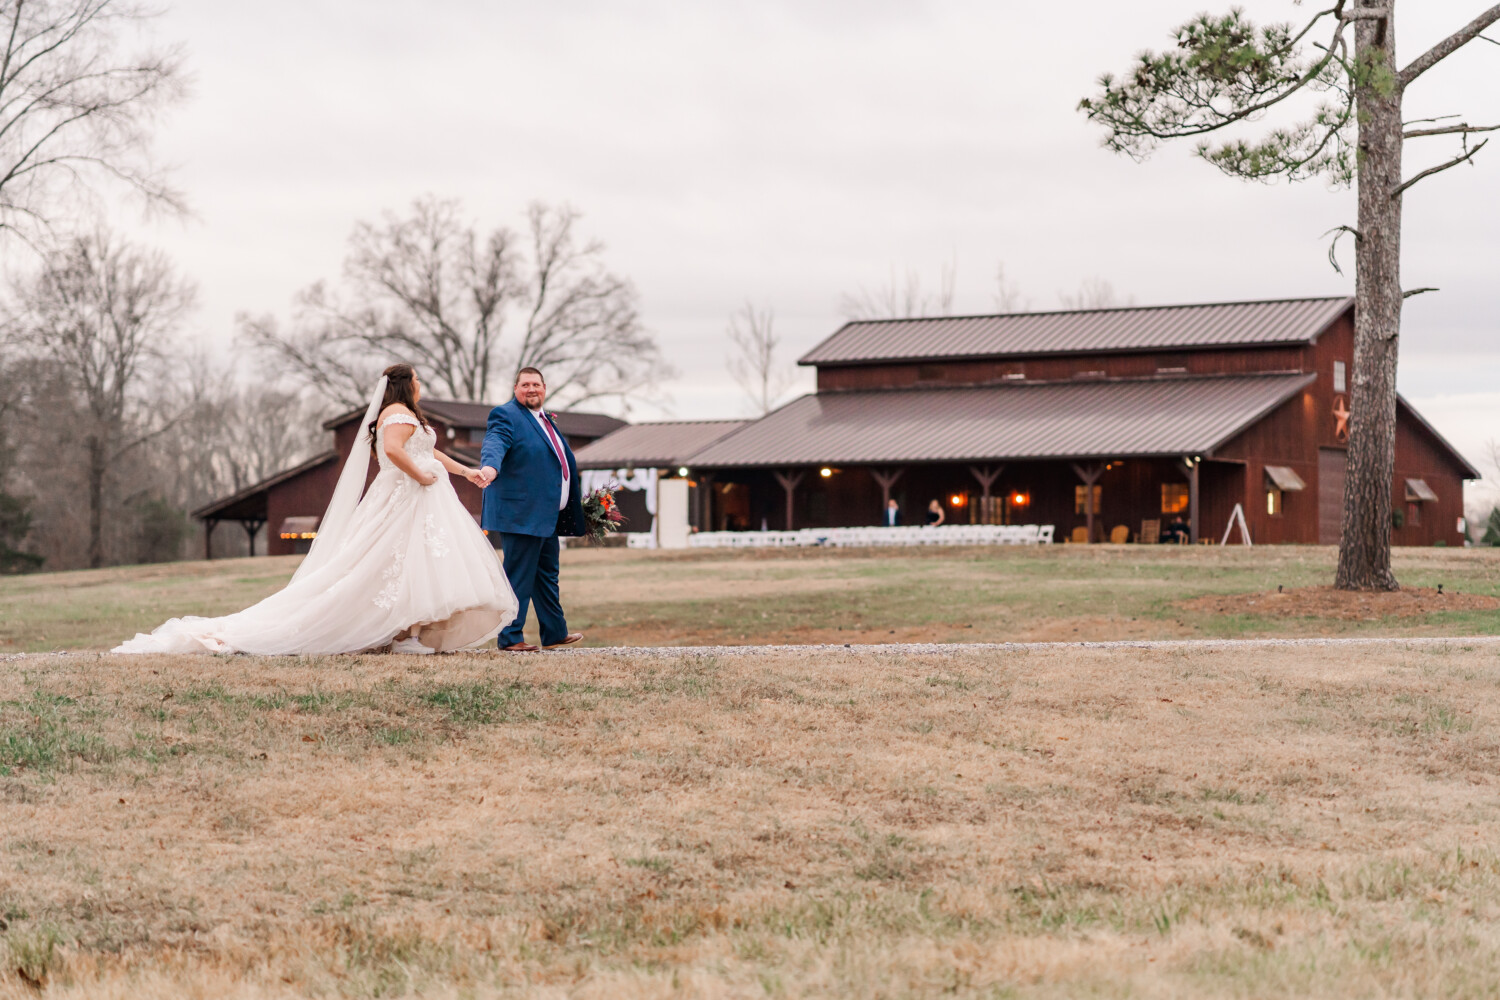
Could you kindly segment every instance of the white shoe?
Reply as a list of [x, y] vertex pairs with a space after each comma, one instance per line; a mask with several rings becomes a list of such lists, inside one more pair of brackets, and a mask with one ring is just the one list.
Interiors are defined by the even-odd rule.
[[392, 643], [391, 653], [425, 655], [435, 654], [436, 650], [422, 645], [415, 637], [408, 637]]

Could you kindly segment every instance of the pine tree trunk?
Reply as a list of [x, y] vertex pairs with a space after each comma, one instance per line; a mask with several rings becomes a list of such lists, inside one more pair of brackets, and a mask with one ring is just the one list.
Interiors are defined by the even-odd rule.
[[89, 566], [97, 568], [104, 566], [104, 557], [102, 537], [103, 489], [106, 472], [105, 441], [96, 435], [88, 438], [87, 444], [88, 456], [87, 481], [89, 500]]
[[1399, 590], [1390, 566], [1397, 363], [1402, 294], [1399, 276], [1401, 197], [1391, 195], [1402, 183], [1402, 92], [1396, 76], [1394, 45], [1394, 0], [1383, 0], [1390, 13], [1384, 18], [1358, 21], [1355, 28], [1356, 90], [1359, 119], [1358, 206], [1355, 327], [1347, 465], [1339, 558], [1335, 587], [1346, 590]]

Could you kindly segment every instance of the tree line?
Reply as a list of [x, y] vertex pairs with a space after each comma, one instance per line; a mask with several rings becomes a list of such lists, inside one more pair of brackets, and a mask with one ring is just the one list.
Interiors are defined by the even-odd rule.
[[[173, 559], [185, 554], [191, 510], [291, 466], [326, 447], [323, 417], [364, 403], [380, 370], [393, 358], [415, 362], [434, 397], [488, 401], [508, 391], [508, 374], [526, 364], [545, 369], [558, 405], [626, 405], [672, 373], [640, 317], [638, 294], [629, 280], [606, 266], [603, 244], [584, 234], [579, 211], [568, 205], [530, 204], [521, 227], [480, 228], [465, 218], [460, 203], [421, 197], [405, 212], [354, 226], [339, 282], [314, 282], [296, 295], [289, 318], [247, 313], [237, 317], [236, 355], [230, 362], [209, 356], [192, 326], [197, 287], [163, 253], [126, 239], [103, 223], [105, 199], [128, 193], [146, 210], [181, 215], [187, 206], [151, 156], [151, 124], [185, 94], [181, 52], [167, 47], [125, 55], [122, 43], [155, 15], [121, 0], [0, 0], [0, 250], [17, 266], [0, 299], [0, 573]], [[231, 534], [214, 544], [241, 548], [246, 541]]]

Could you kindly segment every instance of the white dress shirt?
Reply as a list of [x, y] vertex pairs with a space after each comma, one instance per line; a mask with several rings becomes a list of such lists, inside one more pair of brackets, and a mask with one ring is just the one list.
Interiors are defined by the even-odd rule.
[[[530, 410], [541, 426], [543, 435], [547, 440], [549, 449], [553, 449], [562, 467], [561, 490], [558, 508], [560, 512], [567, 507], [569, 496], [569, 490], [568, 471], [565, 454], [554, 448], [553, 439], [556, 429], [549, 424], [541, 408]], [[562, 441], [558, 434], [558, 443]]]

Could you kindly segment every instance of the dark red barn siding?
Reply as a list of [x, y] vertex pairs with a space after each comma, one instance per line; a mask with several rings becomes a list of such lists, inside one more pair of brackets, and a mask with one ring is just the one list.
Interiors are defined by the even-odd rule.
[[[1398, 545], [1431, 545], [1440, 542], [1450, 546], [1462, 546], [1465, 537], [1458, 529], [1458, 520], [1463, 517], [1463, 477], [1467, 471], [1453, 462], [1449, 450], [1426, 428], [1412, 418], [1404, 406], [1398, 408], [1396, 435], [1395, 473], [1393, 487], [1393, 509], [1403, 513], [1403, 526], [1393, 530], [1392, 543]], [[1406, 499], [1406, 479], [1423, 479], [1437, 496], [1438, 500], [1420, 504], [1420, 525], [1412, 524], [1411, 506]]]
[[267, 491], [266, 551], [271, 556], [294, 554], [295, 541], [280, 539], [280, 529], [286, 518], [298, 516], [322, 516], [334, 489], [344, 460], [340, 459], [323, 464], [273, 486]]

